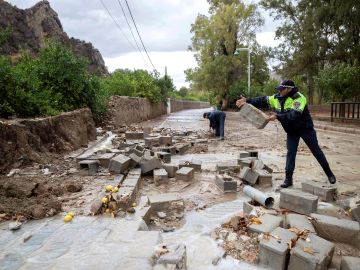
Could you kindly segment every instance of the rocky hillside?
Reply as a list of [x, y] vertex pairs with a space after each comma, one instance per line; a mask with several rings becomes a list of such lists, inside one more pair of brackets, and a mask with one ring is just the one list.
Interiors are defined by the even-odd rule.
[[67, 34], [63, 30], [61, 23], [57, 14], [50, 6], [49, 1], [41, 1], [32, 7], [24, 10], [19, 9], [4, 1], [0, 0], [0, 30], [10, 29], [9, 35], [5, 42], [0, 48], [0, 54], [16, 56], [20, 50], [26, 50], [36, 54], [45, 44], [46, 38], [51, 38], [60, 42], [73, 51], [76, 55], [86, 57], [89, 61], [89, 71], [99, 75], [103, 75], [108, 73], [103, 59], [99, 51], [90, 43], [73, 38], [69, 38]]

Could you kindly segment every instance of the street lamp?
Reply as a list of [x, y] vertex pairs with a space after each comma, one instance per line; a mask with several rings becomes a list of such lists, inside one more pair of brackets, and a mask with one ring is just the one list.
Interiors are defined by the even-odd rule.
[[248, 93], [250, 96], [250, 78], [251, 74], [250, 63], [250, 48], [239, 48], [235, 51], [234, 55], [238, 55], [239, 53], [239, 51], [247, 51], [248, 53]]

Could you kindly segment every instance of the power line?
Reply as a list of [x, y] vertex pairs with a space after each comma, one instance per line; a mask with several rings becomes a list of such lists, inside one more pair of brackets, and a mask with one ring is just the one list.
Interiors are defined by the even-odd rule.
[[147, 67], [149, 67], [146, 62], [143, 56], [143, 54], [138, 44], [134, 35], [131, 27], [129, 23], [126, 15], [122, 5], [120, 1], [118, 0], [117, 1], [121, 8], [123, 14], [125, 18], [127, 24], [130, 30], [132, 36], [140, 54]]
[[141, 37], [137, 27], [131, 11], [129, 6], [127, 0], [125, 0], [126, 4], [128, 9], [134, 25], [140, 40], [148, 58], [154, 69], [156, 72], [156, 69], [152, 62], [146, 49]]
[[101, 3], [103, 7], [104, 7], [108, 14], [112, 19], [116, 25], [117, 27], [121, 32], [126, 39], [132, 47], [136, 50], [135, 46], [133, 45], [122, 30], [118, 23], [112, 15], [106, 6], [103, 2], [104, 1], [100, 0]]

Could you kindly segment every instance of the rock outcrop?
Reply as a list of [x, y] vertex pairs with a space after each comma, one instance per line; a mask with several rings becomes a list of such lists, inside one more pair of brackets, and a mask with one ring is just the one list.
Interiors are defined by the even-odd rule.
[[73, 51], [76, 55], [85, 57], [89, 60], [89, 64], [88, 68], [90, 72], [99, 75], [103, 75], [108, 73], [103, 59], [99, 51], [94, 48], [92, 44], [74, 38], [70, 38], [63, 30], [61, 23], [57, 14], [50, 6], [49, 1], [41, 1], [29, 9], [22, 10], [2, 0], [0, 0], [0, 32], [10, 28], [9, 35], [0, 47], [0, 54], [10, 55], [16, 57], [20, 50], [25, 50], [34, 54], [38, 53], [39, 49], [45, 46], [46, 39], [50, 38], [60, 42]]

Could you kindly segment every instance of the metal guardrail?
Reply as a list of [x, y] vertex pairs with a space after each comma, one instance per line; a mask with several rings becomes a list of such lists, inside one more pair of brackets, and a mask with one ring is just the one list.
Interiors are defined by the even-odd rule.
[[348, 120], [355, 120], [359, 121], [360, 119], [360, 102], [332, 102], [331, 105], [331, 123], [332, 121], [333, 123], [334, 119]]

